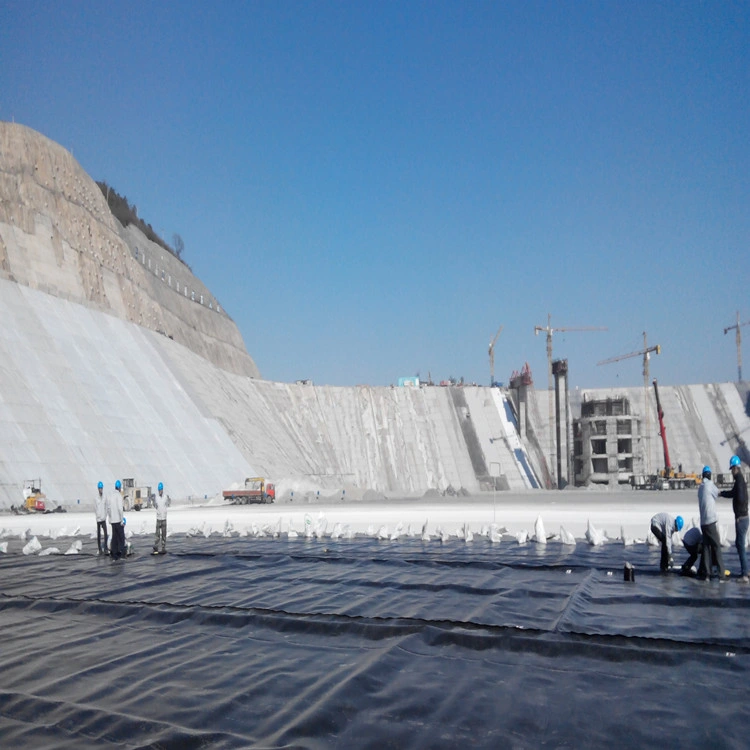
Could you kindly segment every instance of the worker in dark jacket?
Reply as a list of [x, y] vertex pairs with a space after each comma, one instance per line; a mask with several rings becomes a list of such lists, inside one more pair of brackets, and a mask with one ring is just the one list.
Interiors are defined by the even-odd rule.
[[672, 536], [675, 532], [679, 532], [683, 526], [683, 520], [680, 515], [673, 519], [668, 513], [659, 513], [652, 518], [650, 523], [651, 531], [660, 543], [661, 547], [660, 568], [662, 572], [668, 571], [671, 567], [673, 563], [672, 552]]
[[730, 460], [730, 470], [734, 478], [734, 484], [732, 488], [721, 492], [720, 496], [732, 499], [735, 522], [736, 537], [735, 544], [740, 559], [741, 573], [740, 581], [749, 583], [746, 549], [746, 539], [750, 520], [748, 516], [748, 498], [746, 482], [741, 469], [741, 462], [738, 456], [734, 455]]

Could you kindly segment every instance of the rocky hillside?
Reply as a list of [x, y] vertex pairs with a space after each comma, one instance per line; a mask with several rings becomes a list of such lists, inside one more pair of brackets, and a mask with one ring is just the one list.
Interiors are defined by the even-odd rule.
[[166, 335], [224, 370], [259, 378], [258, 368], [247, 352], [238, 329], [213, 296], [183, 263], [131, 226], [126, 229], [113, 217], [100, 190], [67, 150], [32, 129], [14, 123], [0, 122], [0, 276], [66, 300], [77, 302]]

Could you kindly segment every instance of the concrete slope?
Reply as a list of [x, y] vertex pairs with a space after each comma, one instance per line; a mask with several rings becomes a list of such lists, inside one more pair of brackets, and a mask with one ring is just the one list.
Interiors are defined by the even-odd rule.
[[19, 504], [24, 479], [40, 478], [49, 497], [65, 505], [89, 504], [97, 480], [112, 484], [115, 478], [134, 477], [139, 484], [153, 485], [162, 480], [175, 498], [210, 496], [256, 472], [283, 483], [288, 491], [374, 490], [392, 494], [421, 493], [428, 489], [480, 491], [490, 461], [497, 461], [512, 490], [530, 486], [529, 472], [517, 465], [522, 455], [501, 421], [504, 400], [496, 389], [324, 387], [268, 382], [226, 371], [177, 342], [116, 317], [0, 279], [0, 310], [4, 324], [0, 338], [0, 505]]
[[498, 388], [463, 388], [474, 427], [478, 437], [490, 476], [504, 476], [507, 489], [516, 490], [536, 488], [540, 485], [533, 470], [526, 449], [519, 437], [517, 424], [508, 398], [504, 391]]
[[490, 444], [484, 433], [468, 448], [466, 421], [473, 422], [471, 407], [456, 406], [456, 391], [479, 400], [476, 410], [476, 422], [499, 422], [498, 408], [487, 389], [357, 387], [338, 387], [285, 384], [243, 378], [228, 372], [208, 369], [189, 350], [166, 343], [173, 370], [187, 392], [191, 393], [207, 414], [215, 415], [244, 454], [262, 475], [287, 480], [287, 485], [306, 490], [333, 489], [349, 486], [391, 493], [423, 492], [428, 489], [444, 490], [451, 487], [477, 493], [486, 477], [485, 465], [497, 458], [513, 489], [523, 489], [530, 481], [526, 472], [516, 467], [518, 459], [506, 439]]
[[164, 337], [112, 316], [0, 279], [0, 461], [0, 507], [21, 503], [24, 479], [42, 478], [42, 488], [51, 500], [68, 505], [87, 504], [92, 500], [96, 482], [102, 479], [110, 488], [116, 478], [133, 477], [139, 484], [152, 485], [163, 479], [171, 496], [185, 498], [215, 492], [254, 471], [218, 421], [200, 410], [171, 374], [161, 350]]
[[[356, 497], [368, 489], [395, 495], [453, 488], [475, 493], [487, 488], [491, 477], [502, 473], [509, 489], [520, 490], [542, 485], [529, 445], [520, 441], [505, 391], [480, 387], [452, 388], [321, 387], [270, 382], [229, 372], [172, 339], [106, 313], [5, 280], [0, 284], [0, 506], [20, 503], [23, 480], [40, 477], [50, 498], [67, 505], [88, 504], [96, 482], [132, 476], [142, 485], [164, 481], [172, 497], [181, 498], [209, 496], [255, 472], [280, 482], [285, 492], [344, 491]], [[732, 452], [742, 454], [744, 436], [750, 433], [746, 388], [725, 384], [661, 387], [672, 461], [692, 470], [708, 463], [723, 471]], [[626, 395], [634, 412], [643, 413], [643, 388], [584, 391], [589, 398]], [[661, 445], [654, 416], [648, 443], [654, 470], [661, 465]], [[534, 424], [546, 450], [549, 431], [539, 408], [532, 406]], [[531, 395], [542, 406], [545, 392]]]

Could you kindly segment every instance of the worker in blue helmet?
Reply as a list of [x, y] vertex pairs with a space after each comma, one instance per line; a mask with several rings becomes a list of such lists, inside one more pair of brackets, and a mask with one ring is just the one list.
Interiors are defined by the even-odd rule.
[[716, 506], [716, 502], [719, 492], [712, 480], [712, 474], [710, 466], [705, 465], [702, 471], [702, 481], [698, 489], [698, 496], [700, 516], [701, 532], [703, 537], [702, 572], [701, 578], [714, 577], [714, 567], [719, 581], [724, 581], [724, 571], [720, 537], [718, 529], [718, 516]]
[[732, 499], [733, 510], [735, 518], [735, 544], [740, 561], [741, 573], [740, 582], [749, 583], [746, 547], [746, 541], [750, 520], [748, 516], [748, 500], [747, 485], [742, 471], [740, 458], [736, 454], [730, 458], [729, 466], [734, 479], [733, 488], [721, 492], [720, 496]]
[[703, 537], [700, 530], [695, 526], [686, 531], [682, 538], [682, 542], [689, 555], [688, 559], [683, 564], [679, 573], [684, 576], [694, 576], [696, 575], [693, 566], [700, 557], [701, 561], [697, 572], [697, 576], [705, 578], [705, 572], [703, 568], [703, 560], [702, 556], [703, 548]]
[[666, 572], [673, 566], [672, 547], [672, 538], [673, 534], [680, 531], [683, 526], [683, 519], [679, 515], [674, 518], [668, 513], [663, 512], [656, 515], [651, 519], [650, 526], [652, 532], [659, 542], [661, 546], [660, 569], [662, 572]]
[[108, 550], [107, 513], [107, 499], [104, 495], [103, 491], [104, 487], [103, 482], [99, 481], [97, 487], [97, 494], [94, 500], [94, 506], [97, 529], [97, 536], [98, 554], [101, 555], [107, 554]]
[[115, 490], [108, 497], [107, 509], [111, 526], [112, 536], [110, 547], [110, 556], [113, 561], [121, 559], [126, 553], [126, 548], [124, 532], [124, 515], [122, 489], [121, 481], [118, 479], [115, 483]]
[[156, 511], [156, 529], [152, 554], [166, 554], [167, 518], [167, 509], [169, 498], [164, 495], [164, 486], [162, 482], [159, 482], [154, 500]]

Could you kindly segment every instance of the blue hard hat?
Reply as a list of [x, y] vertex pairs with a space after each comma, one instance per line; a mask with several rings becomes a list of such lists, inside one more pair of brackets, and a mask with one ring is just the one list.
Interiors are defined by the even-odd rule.
[[158, 487], [158, 491], [163, 491], [164, 487], [162, 482], [159, 482]]
[[740, 459], [737, 455], [733, 455], [730, 460], [729, 467], [730, 465], [730, 469], [736, 466], [738, 466], [739, 467], [741, 463]]
[[121, 484], [120, 480], [118, 478], [115, 483], [115, 488], [116, 490], [120, 490], [122, 485]]
[[675, 519], [675, 526], [677, 531], [679, 531], [683, 528], [684, 522], [682, 517], [678, 515]]
[[103, 489], [104, 485], [103, 486], [103, 482], [99, 481], [98, 484], [98, 489]]
[[703, 467], [702, 474], [705, 475], [711, 475], [711, 470], [710, 466], [706, 465]]

